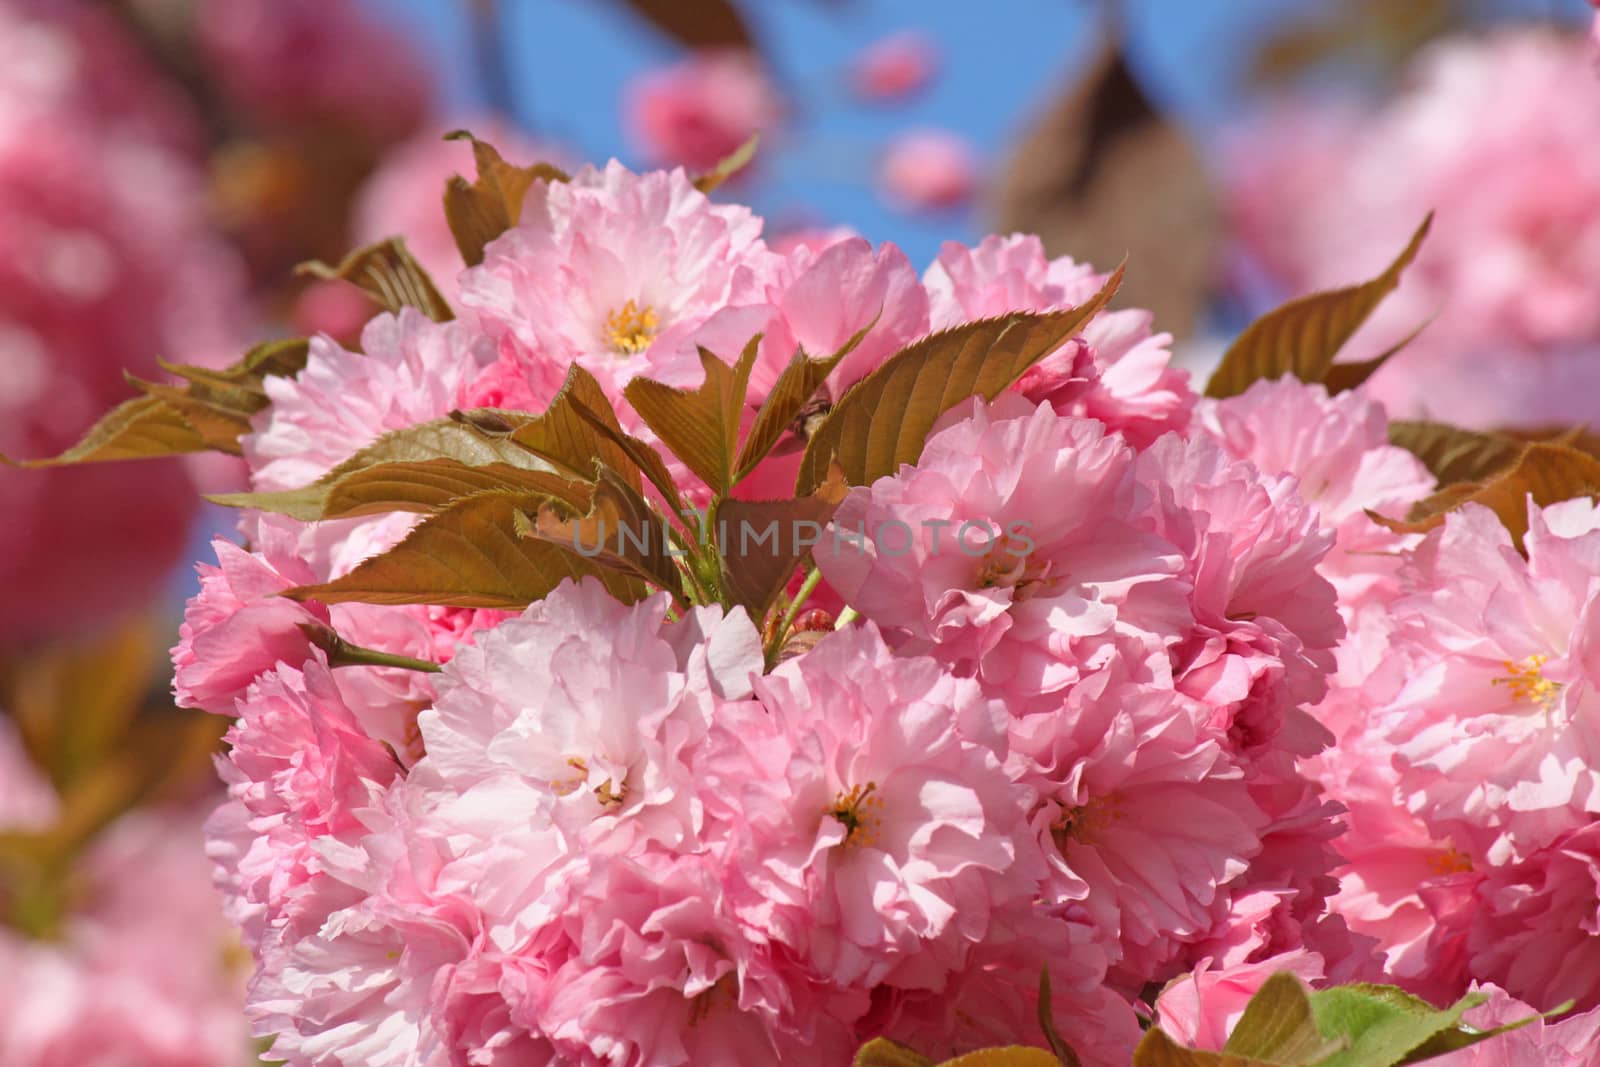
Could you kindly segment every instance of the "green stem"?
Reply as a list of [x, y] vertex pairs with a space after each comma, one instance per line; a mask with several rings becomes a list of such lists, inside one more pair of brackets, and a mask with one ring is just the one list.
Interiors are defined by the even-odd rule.
[[769, 667], [774, 663], [788, 636], [793, 623], [821, 580], [820, 570], [813, 566], [783, 615], [774, 633], [772, 644], [766, 651], [766, 657]]
[[327, 654], [330, 667], [357, 666], [371, 666], [392, 667], [430, 673], [442, 672], [442, 666], [434, 662], [368, 648], [347, 641], [328, 628], [317, 624], [306, 623], [301, 625], [301, 629], [313, 643]]
[[859, 612], [852, 607], [847, 606], [840, 613], [835, 622], [835, 630], [841, 629], [853, 622], [855, 619], [859, 618]]

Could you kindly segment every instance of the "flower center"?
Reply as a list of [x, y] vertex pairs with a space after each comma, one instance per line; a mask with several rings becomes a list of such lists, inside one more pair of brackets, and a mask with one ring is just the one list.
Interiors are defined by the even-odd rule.
[[621, 308], [613, 311], [606, 317], [605, 328], [609, 342], [613, 350], [620, 355], [632, 355], [644, 351], [655, 338], [659, 325], [657, 315], [653, 308], [646, 306], [641, 309], [633, 299], [629, 299]]
[[1049, 563], [1037, 561], [1027, 552], [1022, 551], [1025, 542], [1008, 535], [1003, 535], [996, 539], [993, 545], [981, 560], [976, 580], [978, 588], [1013, 588], [1015, 599], [1024, 599], [1033, 592], [1054, 582], [1048, 575]]
[[1473, 869], [1470, 859], [1451, 845], [1429, 856], [1426, 862], [1428, 867], [1435, 873], [1441, 876], [1469, 872]]
[[1093, 798], [1081, 805], [1063, 809], [1051, 827], [1051, 833], [1059, 850], [1065, 852], [1070, 842], [1091, 843], [1099, 833], [1114, 824], [1120, 816], [1120, 806], [1114, 797]]
[[1549, 709], [1558, 699], [1563, 684], [1544, 678], [1542, 668], [1548, 657], [1542, 654], [1532, 654], [1520, 662], [1506, 661], [1504, 665], [1508, 676], [1493, 679], [1493, 684], [1508, 686], [1514, 700]]
[[847, 791], [841, 791], [831, 806], [825, 809], [825, 814], [834, 818], [846, 828], [846, 837], [843, 844], [867, 847], [875, 843], [876, 833], [881, 824], [880, 811], [882, 800], [876, 793], [876, 783], [870, 781], [864, 786], [853, 786]]

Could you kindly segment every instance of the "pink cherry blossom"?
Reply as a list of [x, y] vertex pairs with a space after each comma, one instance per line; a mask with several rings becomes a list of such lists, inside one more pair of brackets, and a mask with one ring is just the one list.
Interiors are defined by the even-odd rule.
[[1335, 545], [1318, 569], [1334, 584], [1348, 626], [1355, 612], [1398, 591], [1399, 550], [1415, 541], [1395, 534], [1367, 517], [1368, 509], [1397, 518], [1434, 489], [1434, 479], [1414, 455], [1388, 443], [1387, 419], [1382, 408], [1358, 390], [1329, 397], [1324, 388], [1285, 377], [1274, 382], [1260, 381], [1238, 396], [1200, 406], [1200, 422], [1235, 458], [1248, 459], [1265, 473], [1294, 475], [1304, 502], [1316, 510], [1322, 526], [1335, 532]]
[[[1397, 416], [1437, 418], [1468, 426], [1541, 426], [1585, 422], [1593, 417], [1594, 347], [1600, 316], [1590, 295], [1600, 264], [1600, 174], [1590, 149], [1600, 131], [1600, 80], [1594, 76], [1592, 45], [1578, 36], [1544, 29], [1507, 29], [1492, 34], [1441, 40], [1417, 56], [1397, 97], [1377, 109], [1297, 102], [1280, 106], [1241, 137], [1231, 160], [1235, 214], [1244, 250], [1287, 295], [1346, 285], [1377, 275], [1430, 210], [1438, 214], [1417, 262], [1343, 357], [1352, 360], [1373, 356], [1436, 315], [1418, 339], [1372, 378], [1370, 388]], [[1391, 180], [1398, 167], [1408, 180]]]
[[938, 45], [930, 35], [915, 29], [891, 34], [875, 41], [854, 57], [850, 69], [850, 86], [857, 98], [870, 103], [901, 102], [925, 89], [936, 75], [940, 58]]
[[625, 123], [637, 147], [658, 167], [682, 166], [698, 172], [710, 171], [752, 137], [776, 126], [783, 118], [783, 103], [757, 56], [741, 48], [698, 52], [674, 65], [642, 74], [627, 87], [625, 95]]
[[1542, 510], [1530, 507], [1525, 561], [1494, 514], [1471, 504], [1454, 515], [1416, 551], [1411, 591], [1393, 607], [1401, 631], [1395, 645], [1414, 657], [1407, 681], [1383, 713], [1408, 808], [1478, 864], [1525, 856], [1560, 834], [1589, 824], [1600, 807], [1596, 738], [1588, 709], [1592, 687], [1592, 577], [1600, 566], [1600, 520], [1591, 502], [1579, 500]]
[[1182, 565], [1175, 546], [1138, 528], [1150, 496], [1135, 478], [1135, 453], [1093, 420], [1065, 418], [1016, 396], [991, 408], [973, 403], [966, 418], [931, 436], [916, 467], [852, 492], [834, 517], [835, 536], [817, 556], [824, 577], [858, 612], [883, 624], [908, 651], [928, 652], [947, 664], [1021, 700], [1057, 692], [1077, 679], [1084, 661], [1119, 625], [1169, 632], [1187, 618], [1186, 591], [1176, 577]]
[[1463, 1018], [1467, 1024], [1484, 1031], [1520, 1023], [1508, 1032], [1438, 1057], [1433, 1061], [1441, 1067], [1587, 1067], [1600, 1040], [1600, 1009], [1562, 1015], [1551, 1019], [1539, 1018], [1539, 1010], [1522, 1003], [1493, 984], [1475, 985], [1474, 992], [1487, 994], [1489, 1001], [1466, 1012]]
[[1478, 889], [1478, 906], [1466, 938], [1472, 976], [1495, 983], [1532, 1003], [1554, 1006], [1571, 999], [1583, 1010], [1600, 1007], [1600, 977], [1586, 961], [1592, 959], [1600, 936], [1600, 823], [1592, 822], [1559, 838], [1524, 861], [1492, 868]]
[[879, 164], [878, 179], [883, 195], [894, 205], [908, 212], [940, 212], [962, 208], [973, 198], [980, 180], [980, 164], [976, 150], [966, 139], [954, 133], [938, 129], [917, 129], [900, 133], [887, 145]]
[[319, 838], [361, 831], [355, 812], [398, 776], [402, 769], [394, 755], [366, 733], [341, 696], [329, 669], [311, 660], [300, 670], [283, 665], [257, 679], [240, 702], [242, 716], [229, 733], [230, 752], [221, 769], [229, 788], [229, 804], [213, 819], [213, 842], [227, 841], [236, 866], [223, 871], [220, 881], [228, 888], [230, 914], [251, 944], [260, 944], [266, 924], [280, 921], [290, 895], [321, 867], [315, 851]]
[[1155, 488], [1154, 531], [1178, 547], [1186, 561], [1182, 576], [1191, 590], [1190, 602], [1196, 625], [1172, 651], [1176, 687], [1209, 711], [1211, 722], [1237, 751], [1245, 754], [1275, 740], [1282, 729], [1299, 732], [1287, 741], [1304, 756], [1326, 743], [1322, 732], [1293, 714], [1297, 706], [1320, 699], [1333, 663], [1332, 649], [1343, 632], [1333, 587], [1314, 571], [1334, 539], [1317, 528], [1317, 515], [1300, 500], [1294, 477], [1266, 475], [1249, 463], [1231, 460], [1210, 438], [1198, 435], [1188, 441], [1168, 434], [1140, 456], [1141, 474]]
[[1192, 972], [1169, 982], [1156, 999], [1157, 1023], [1166, 1034], [1186, 1046], [1220, 1052], [1251, 998], [1270, 976], [1279, 973], [1289, 973], [1310, 985], [1323, 977], [1323, 962], [1317, 954], [1302, 949], [1287, 952], [1255, 962], [1226, 967], [1201, 966]]
[[[1081, 356], [1069, 356], [1071, 345], [1032, 368], [1016, 386], [1031, 400], [1048, 400], [1061, 413], [1098, 418], [1141, 448], [1168, 430], [1184, 431], [1195, 399], [1186, 372], [1171, 366], [1170, 335], [1152, 332], [1150, 313], [1134, 308], [1099, 313], [1084, 326], [1081, 336], [1091, 356], [1092, 374], [1084, 368]], [[1046, 311], [1074, 306], [1092, 297], [1107, 277], [1067, 257], [1046, 259], [1041, 242], [1031, 235], [991, 236], [971, 248], [947, 242], [923, 278], [929, 293], [933, 328], [944, 329], [972, 320], [1019, 310]]]
[[257, 490], [279, 490], [305, 487], [386, 432], [442, 417], [456, 406], [463, 391], [493, 359], [492, 346], [459, 323], [437, 324], [415, 309], [405, 308], [397, 315], [377, 315], [362, 330], [360, 353], [348, 352], [326, 337], [313, 338], [306, 367], [294, 377], [268, 377], [265, 387], [272, 403], [257, 419], [254, 432], [241, 441]]
[[483, 264], [461, 275], [461, 297], [523, 374], [532, 396], [550, 399], [572, 361], [580, 363], [620, 399], [620, 386], [641, 373], [678, 386], [698, 383], [703, 372], [689, 337], [720, 309], [758, 299], [778, 260], [760, 240], [761, 221], [742, 206], [714, 205], [679, 171], [635, 175], [614, 161], [602, 170], [586, 169], [567, 183], [535, 183], [524, 201], [521, 223], [489, 245]]
[[1042, 799], [1031, 820], [1040, 845], [1053, 860], [1043, 895], [1093, 916], [1098, 935], [1113, 949], [1111, 959], [1125, 989], [1169, 978], [1184, 944], [1205, 936], [1228, 910], [1229, 896], [1218, 888], [1245, 874], [1259, 849], [1266, 816], [1251, 798], [1242, 768], [1186, 714], [1172, 691], [1129, 676], [1125, 660], [1116, 660], [1073, 689], [1059, 709], [1020, 718], [1013, 726], [1015, 768]]
[[729, 705], [719, 719], [704, 779], [714, 818], [736, 819], [730, 907], [755, 935], [786, 947], [810, 974], [836, 987], [868, 989], [880, 983], [913, 988], [935, 986], [962, 963], [968, 946], [986, 939], [996, 911], [1027, 904], [1042, 868], [1024, 822], [1029, 794], [1013, 785], [996, 754], [998, 709], [971, 683], [946, 676], [931, 659], [893, 657], [873, 627], [860, 627], [826, 637], [816, 648], [756, 681], [757, 705]]

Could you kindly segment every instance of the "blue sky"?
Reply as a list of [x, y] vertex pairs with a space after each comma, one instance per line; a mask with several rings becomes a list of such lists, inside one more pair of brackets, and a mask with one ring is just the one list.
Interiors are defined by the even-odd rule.
[[[1093, 44], [1095, 0], [741, 0], [784, 83], [805, 110], [798, 144], [765, 148], [768, 179], [750, 198], [769, 218], [799, 207], [823, 221], [848, 225], [876, 242], [895, 241], [919, 265], [930, 261], [944, 239], [974, 240], [987, 230], [980, 212], [926, 219], [907, 218], [883, 206], [867, 182], [875, 149], [895, 130], [914, 125], [944, 126], [970, 138], [988, 160], [996, 160], [1035, 110], [1060, 91]], [[669, 62], [680, 53], [670, 44], [627, 15], [615, 0], [501, 0], [519, 116], [535, 133], [557, 137], [590, 161], [616, 156], [635, 164], [617, 121], [624, 85], [642, 69]], [[1149, 93], [1201, 135], [1238, 108], [1238, 69], [1252, 42], [1288, 16], [1325, 8], [1332, 0], [1123, 0], [1132, 60]], [[943, 74], [930, 92], [907, 107], [868, 109], [851, 106], [839, 83], [842, 66], [863, 46], [891, 32], [914, 27], [931, 34], [946, 53]], [[367, 0], [412, 27], [443, 73], [446, 105], [464, 113], [481, 104], [481, 86], [474, 74], [465, 0]], [[1584, 17], [1586, 0], [1493, 0], [1503, 11]]]
[[[764, 0], [743, 5], [759, 15], [758, 27], [784, 85], [792, 89], [806, 111], [799, 143], [771, 152], [774, 177], [756, 196], [756, 208], [772, 213], [802, 205], [826, 221], [848, 224], [875, 241], [894, 240], [919, 264], [930, 260], [943, 239], [974, 239], [983, 229], [979, 214], [910, 219], [883, 206], [866, 181], [875, 149], [895, 130], [914, 125], [943, 126], [969, 137], [987, 158], [994, 159], [1036, 108], [1066, 84], [1091, 45], [1095, 5], [1084, 0], [954, 0], [934, 4], [904, 0]], [[502, 0], [520, 119], [540, 133], [573, 145], [586, 159], [631, 158], [617, 120], [624, 85], [643, 68], [669, 62], [678, 54], [673, 46], [630, 18], [608, 0]], [[1151, 93], [1202, 129], [1229, 109], [1239, 45], [1273, 21], [1316, 0], [1150, 0], [1129, 5], [1131, 54]], [[840, 86], [840, 72], [853, 53], [883, 35], [913, 26], [931, 34], [946, 52], [943, 73], [930, 92], [906, 107], [868, 109], [852, 106]], [[413, 27], [444, 73], [447, 105], [468, 111], [480, 102], [481, 88], [473, 74], [464, 3], [441, 0], [371, 0]]]

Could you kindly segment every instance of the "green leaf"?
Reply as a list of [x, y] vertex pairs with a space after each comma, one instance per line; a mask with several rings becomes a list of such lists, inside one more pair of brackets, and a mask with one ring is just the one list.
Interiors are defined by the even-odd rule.
[[516, 166], [505, 162], [494, 147], [459, 129], [447, 135], [446, 140], [471, 140], [478, 174], [476, 180], [470, 183], [460, 176], [451, 177], [444, 193], [444, 209], [447, 222], [465, 263], [473, 267], [483, 262], [485, 246], [520, 222], [522, 205], [528, 190], [535, 181], [562, 182], [569, 179], [559, 168], [546, 164]]
[[759, 143], [759, 135], [754, 134], [731, 153], [719, 161], [713, 169], [693, 179], [694, 188], [707, 195], [749, 165], [755, 157]]
[[734, 603], [744, 606], [753, 620], [761, 621], [785, 589], [796, 570], [811, 553], [813, 545], [826, 544], [824, 534], [829, 520], [845, 496], [843, 481], [828, 482], [807, 497], [765, 501], [729, 499], [722, 502], [717, 512], [719, 547], [723, 562], [721, 584]]
[[1073, 337], [1087, 321], [1104, 308], [1120, 284], [1124, 272], [1119, 268], [1094, 297], [1075, 308], [1046, 313], [1018, 312], [965, 324], [930, 336], [908, 346], [853, 386], [820, 424], [807, 443], [797, 483], [797, 495], [805, 495], [820, 485], [836, 458], [849, 484], [861, 485], [895, 472], [901, 464], [915, 463], [934, 424], [945, 412], [973, 395], [991, 399], [1015, 383], [1030, 367]]
[[705, 348], [698, 348], [705, 378], [695, 391], [680, 390], [646, 378], [635, 378], [624, 388], [624, 395], [645, 423], [659, 436], [662, 442], [719, 496], [727, 494], [734, 482], [734, 469], [739, 446], [740, 423], [750, 374], [762, 340], [759, 334], [746, 344], [736, 364], [730, 366]]
[[519, 514], [514, 525], [519, 536], [544, 541], [668, 591], [681, 605], [686, 603], [681, 574], [675, 561], [679, 553], [664, 518], [652, 509], [638, 491], [625, 483], [614, 471], [601, 466], [594, 487], [591, 504], [586, 514], [574, 516], [570, 505], [543, 504], [532, 519]]
[[829, 375], [860, 343], [876, 323], [875, 317], [874, 322], [856, 333], [838, 351], [827, 357], [814, 358], [798, 348], [758, 409], [754, 422], [739, 451], [733, 481], [737, 483], [750, 474], [815, 399]]
[[1468, 995], [1447, 1010], [1420, 1010], [1410, 998], [1401, 999], [1389, 994], [1374, 994], [1369, 987], [1336, 987], [1311, 994], [1310, 1001], [1317, 1025], [1324, 1034], [1341, 1038], [1349, 1042], [1346, 1050], [1316, 1061], [1318, 1067], [1390, 1067], [1405, 1062], [1409, 1055], [1439, 1034], [1457, 1027], [1463, 1014], [1487, 999], [1481, 994]]
[[1406, 449], [1418, 457], [1436, 478], [1441, 488], [1462, 482], [1480, 482], [1513, 466], [1521, 454], [1524, 444], [1502, 433], [1471, 431], [1444, 424], [1420, 421], [1396, 421], [1389, 424], [1389, 437], [1392, 444]]
[[1575, 1002], [1569, 1000], [1553, 1009], [1488, 1030], [1467, 1030], [1459, 1028], [1448, 1030], [1434, 1036], [1407, 1056], [1403, 1063], [1409, 1064], [1420, 1062], [1485, 1041], [1493, 1037], [1519, 1029], [1541, 1019], [1558, 1017], [1572, 1010]]
[[1252, 997], [1222, 1050], [1232, 1056], [1290, 1065], [1315, 1064], [1346, 1047], [1344, 1042], [1327, 1038], [1318, 1028], [1307, 991], [1298, 978], [1286, 972], [1280, 972], [1271, 976]]
[[76, 444], [58, 456], [22, 462], [20, 466], [39, 467], [139, 459], [208, 450], [239, 454], [238, 437], [251, 431], [250, 418], [270, 404], [262, 383], [267, 376], [294, 376], [304, 367], [309, 349], [304, 338], [259, 344], [232, 366], [219, 370], [162, 363], [163, 368], [184, 379], [180, 385], [129, 380], [146, 395], [121, 404], [95, 423]]
[[402, 238], [392, 237], [350, 252], [336, 267], [317, 261], [300, 265], [297, 272], [321, 279], [353, 283], [386, 311], [398, 313], [404, 307], [416, 308], [438, 323], [454, 318], [448, 303], [427, 273], [409, 252]]
[[865, 1044], [858, 1052], [853, 1062], [853, 1067], [933, 1067], [932, 1060], [899, 1043], [880, 1037]]
[[548, 499], [536, 494], [489, 492], [467, 497], [422, 521], [400, 544], [355, 566], [348, 574], [327, 583], [290, 589], [285, 595], [301, 600], [317, 600], [326, 603], [425, 604], [518, 610], [544, 597], [566, 578], [597, 575], [617, 598], [631, 603], [646, 594], [642, 582], [597, 565], [566, 548], [519, 536], [517, 514], [538, 510]]
[[1255, 320], [1230, 347], [1206, 387], [1207, 397], [1222, 398], [1244, 393], [1256, 380], [1275, 379], [1287, 374], [1306, 382], [1323, 382], [1340, 350], [1384, 298], [1398, 286], [1402, 272], [1414, 260], [1431, 225], [1431, 212], [1393, 263], [1376, 278], [1357, 286], [1313, 294], [1294, 300]]

